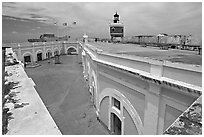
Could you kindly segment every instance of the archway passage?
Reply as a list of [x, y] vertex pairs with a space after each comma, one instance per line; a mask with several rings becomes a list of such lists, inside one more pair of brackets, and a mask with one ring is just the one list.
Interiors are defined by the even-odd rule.
[[24, 56], [24, 62], [31, 62], [31, 55], [26, 55], [28, 56]]
[[111, 133], [117, 135], [121, 135], [121, 122], [120, 119], [117, 117], [118, 116], [113, 113], [111, 113]]
[[37, 61], [41, 61], [42, 59], [42, 53], [38, 53], [37, 56]]
[[77, 53], [76, 49], [71, 47], [71, 48], [68, 49], [67, 52], [68, 55], [76, 55]]
[[54, 51], [54, 56], [55, 56], [59, 55], [59, 51], [57, 50]]
[[50, 59], [52, 56], [52, 52], [50, 51], [49, 50], [46, 54], [46, 58]]

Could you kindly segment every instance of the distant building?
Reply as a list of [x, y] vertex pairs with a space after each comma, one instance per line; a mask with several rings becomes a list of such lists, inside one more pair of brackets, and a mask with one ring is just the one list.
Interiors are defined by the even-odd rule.
[[63, 37], [58, 37], [53, 34], [44, 34], [39, 36], [41, 37], [38, 39], [28, 39], [28, 42], [41, 42], [56, 41], [67, 41], [69, 37], [70, 39], [70, 36], [67, 36], [67, 35]]

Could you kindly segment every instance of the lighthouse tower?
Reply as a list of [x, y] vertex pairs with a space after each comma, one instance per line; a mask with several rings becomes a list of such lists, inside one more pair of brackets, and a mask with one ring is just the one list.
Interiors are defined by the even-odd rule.
[[119, 16], [117, 12], [116, 12], [114, 16], [113, 23], [110, 23], [110, 31], [111, 41], [122, 41], [124, 36], [124, 25], [123, 24], [119, 22]]

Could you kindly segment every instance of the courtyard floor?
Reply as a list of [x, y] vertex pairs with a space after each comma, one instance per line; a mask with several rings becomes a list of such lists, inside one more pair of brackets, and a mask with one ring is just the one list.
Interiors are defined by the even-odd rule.
[[101, 124], [96, 118], [95, 110], [90, 100], [90, 96], [87, 85], [83, 77], [82, 72], [82, 68], [81, 64], [79, 64], [77, 60], [77, 56], [69, 56], [65, 55], [60, 57], [61, 64], [54, 64], [52, 60], [49, 64], [47, 60], [39, 62], [41, 66], [34, 68], [26, 68], [26, 72], [28, 76], [32, 78], [36, 85], [36, 89], [55, 122], [63, 135], [104, 135], [109, 134], [108, 132]]

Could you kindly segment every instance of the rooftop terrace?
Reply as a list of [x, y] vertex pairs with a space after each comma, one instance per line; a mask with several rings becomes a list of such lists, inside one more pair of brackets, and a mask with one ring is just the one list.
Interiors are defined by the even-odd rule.
[[122, 44], [116, 43], [118, 44], [110, 43], [103, 43], [97, 42], [99, 43], [88, 43], [99, 49], [100, 49], [106, 52], [117, 54], [119, 54], [131, 56], [138, 56], [147, 58], [154, 59], [162, 61], [167, 60], [167, 61], [176, 62], [187, 64], [198, 65], [202, 65], [202, 56], [197, 54], [199, 53], [196, 51], [192, 51], [176, 49], [162, 50], [158, 48], [160, 47], [141, 47], [140, 45], [132, 44]]

